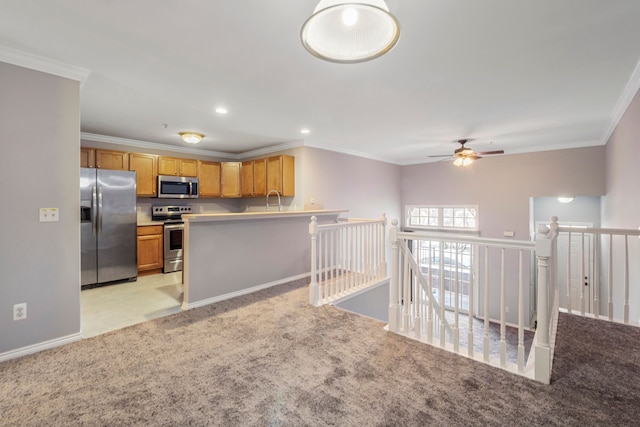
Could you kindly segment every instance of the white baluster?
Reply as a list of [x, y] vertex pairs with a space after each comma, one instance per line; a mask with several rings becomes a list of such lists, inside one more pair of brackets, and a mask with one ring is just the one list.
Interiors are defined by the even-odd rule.
[[599, 295], [600, 291], [600, 267], [601, 263], [600, 252], [600, 234], [594, 234], [594, 246], [593, 244], [594, 253], [593, 257], [594, 261], [594, 277], [592, 278], [593, 288], [593, 311], [596, 318], [600, 317]]
[[624, 323], [627, 324], [629, 323], [629, 260], [628, 239], [628, 235], [624, 235], [625, 243], [625, 249], [624, 272]]
[[500, 364], [502, 368], [506, 367], [506, 328], [505, 305], [505, 248], [501, 248], [501, 270], [500, 293]]
[[309, 233], [311, 236], [311, 280], [309, 294], [309, 303], [315, 306], [320, 306], [320, 290], [318, 284], [317, 257], [317, 245], [318, 225], [316, 216], [312, 216], [309, 226]]
[[523, 260], [523, 251], [522, 248], [519, 252], [519, 283], [518, 306], [518, 370], [521, 374], [524, 370], [524, 354], [525, 350], [524, 345], [524, 283]]
[[585, 242], [584, 240], [585, 234], [583, 231], [581, 234], [581, 256], [580, 261], [581, 273], [580, 282], [579, 287], [580, 285], [580, 307], [581, 315], [584, 316], [585, 312], [585, 298], [584, 296], [585, 284], [584, 280], [586, 280], [585, 269]]
[[572, 305], [571, 284], [571, 278], [572, 264], [571, 253], [572, 237], [572, 233], [570, 229], [568, 233], [567, 258], [566, 282], [567, 298], [567, 309], [570, 314], [572, 311]]
[[483, 347], [483, 359], [485, 363], [489, 363], [490, 358], [489, 355], [489, 288], [489, 262], [488, 264], [489, 247], [486, 245], [484, 255], [484, 314]]
[[608, 317], [611, 322], [613, 319], [613, 235], [609, 234], [609, 258], [608, 281]]
[[399, 256], [397, 230], [398, 221], [395, 219], [392, 221], [389, 233], [389, 237], [391, 244], [391, 274], [389, 298], [389, 331], [398, 333], [399, 331], [400, 318], [399, 301], [398, 297], [399, 295]]
[[[468, 338], [467, 336], [468, 344], [468, 356], [471, 358], [474, 354], [474, 327], [474, 313], [473, 309], [474, 301], [474, 294], [473, 290], [474, 286], [474, 273], [473, 264], [470, 266], [468, 288]], [[476, 245], [471, 246], [471, 260], [475, 260], [476, 250]]]

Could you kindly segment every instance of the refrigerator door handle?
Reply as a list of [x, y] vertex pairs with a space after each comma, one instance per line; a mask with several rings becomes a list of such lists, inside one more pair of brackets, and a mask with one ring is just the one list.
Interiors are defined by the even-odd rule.
[[97, 234], [97, 222], [98, 218], [97, 205], [97, 191], [96, 186], [92, 187], [91, 210], [91, 214], [92, 232], [95, 237]]
[[97, 212], [98, 222], [97, 228], [98, 236], [102, 234], [102, 219], [103, 202], [102, 191], [102, 187], [98, 187], [98, 214]]

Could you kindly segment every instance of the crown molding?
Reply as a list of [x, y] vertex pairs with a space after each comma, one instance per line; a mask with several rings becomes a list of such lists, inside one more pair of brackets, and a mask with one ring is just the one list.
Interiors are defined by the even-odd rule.
[[609, 126], [603, 136], [601, 140], [602, 145], [606, 144], [612, 135], [614, 131], [633, 99], [640, 89], [640, 62], [639, 60], [626, 85], [613, 110]]
[[396, 162], [388, 159], [354, 150], [346, 149], [338, 147], [320, 144], [305, 141], [303, 145], [307, 147], [316, 148], [328, 151], [336, 152], [349, 155], [387, 163], [400, 165], [401, 163]]
[[208, 150], [186, 147], [173, 146], [169, 145], [152, 142], [129, 139], [90, 133], [85, 132], [81, 132], [81, 139], [83, 140], [108, 143], [140, 148], [144, 148], [168, 151], [173, 152], [184, 153], [216, 157], [230, 158], [238, 161], [241, 157], [237, 154]]
[[81, 82], [81, 87], [92, 72], [90, 70], [66, 64], [58, 61], [28, 53], [4, 46], [0, 46], [0, 61], [15, 65]]
[[241, 153], [237, 156], [241, 159], [245, 159], [250, 158], [257, 157], [296, 148], [304, 146], [304, 142], [300, 140], [290, 142], [267, 147], [262, 148]]

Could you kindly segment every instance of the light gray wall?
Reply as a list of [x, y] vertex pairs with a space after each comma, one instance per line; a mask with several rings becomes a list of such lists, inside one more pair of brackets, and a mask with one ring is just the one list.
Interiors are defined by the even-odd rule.
[[304, 174], [301, 178], [302, 197], [305, 204], [310, 203], [311, 197], [326, 209], [349, 209], [348, 213], [342, 216], [348, 217], [369, 218], [377, 218], [385, 213], [389, 219], [400, 216], [400, 189], [401, 166], [330, 151], [307, 147], [302, 150], [301, 164]]
[[480, 230], [484, 237], [502, 238], [505, 230], [515, 230], [515, 240], [529, 240], [530, 197], [570, 195], [579, 196], [600, 196], [605, 194], [605, 147], [594, 147], [523, 154], [486, 157], [465, 168], [453, 166], [450, 162], [443, 162], [406, 166], [402, 168], [401, 187], [403, 209], [408, 204], [459, 205], [478, 205]]
[[[607, 193], [602, 202], [602, 222], [604, 228], [624, 228], [637, 229], [640, 225], [640, 168], [637, 161], [640, 156], [640, 93], [637, 93], [619, 123], [608, 142], [606, 148], [606, 156], [607, 172], [606, 177]], [[640, 275], [640, 265], [637, 261], [640, 256], [640, 239], [632, 238], [629, 242], [630, 263], [629, 267], [630, 287], [629, 297], [631, 301], [640, 302], [640, 284], [637, 279]], [[624, 300], [620, 296], [624, 294], [622, 273], [623, 269], [621, 258], [614, 255], [614, 260], [617, 260], [613, 282], [618, 284], [614, 289], [619, 298], [615, 298], [615, 306], [620, 308]], [[630, 306], [630, 321], [640, 323], [640, 308], [636, 302]], [[622, 241], [617, 241], [614, 247], [614, 254], [621, 254], [625, 252]], [[614, 310], [617, 318], [622, 318], [622, 310]]]
[[[7, 64], [0, 63], [0, 149], [2, 185], [0, 191], [4, 205], [1, 211], [0, 266], [0, 353], [80, 333], [79, 188], [79, 159], [80, 123], [79, 82]], [[59, 208], [60, 222], [39, 223], [39, 210], [42, 206]], [[13, 322], [13, 305], [17, 303], [27, 303], [27, 319]]]
[[575, 223], [590, 223], [594, 227], [600, 227], [601, 219], [600, 220], [601, 208], [601, 197], [575, 197], [573, 201], [569, 203], [562, 203], [557, 200], [557, 197], [537, 197], [533, 199], [534, 211], [533, 222], [549, 222], [552, 216], [557, 216], [558, 220], [561, 224], [570, 222]]

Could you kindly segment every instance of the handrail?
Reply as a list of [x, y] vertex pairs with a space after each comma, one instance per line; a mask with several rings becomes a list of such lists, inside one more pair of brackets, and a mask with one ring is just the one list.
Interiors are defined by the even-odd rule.
[[385, 244], [386, 217], [384, 213], [380, 219], [349, 219], [334, 223], [320, 225], [314, 215], [308, 228], [311, 236], [311, 279], [309, 287], [309, 300], [312, 305], [317, 306], [333, 302], [368, 287], [383, 282], [387, 277], [387, 272]]
[[[540, 228], [537, 241], [523, 241], [418, 230], [404, 232], [398, 231], [398, 220], [393, 220], [390, 232], [392, 250], [391, 281], [389, 315], [389, 330], [438, 346], [535, 379], [544, 383], [549, 383], [552, 358], [555, 295], [554, 264], [552, 257], [556, 234], [555, 226]], [[440, 264], [426, 264], [425, 270], [421, 270], [421, 265], [413, 258], [419, 255], [410, 253], [406, 241], [427, 241], [427, 249], [435, 242], [466, 244], [477, 257], [476, 265], [464, 280], [468, 289], [466, 309], [460, 313], [461, 268], [458, 263], [458, 249], [454, 249], [456, 260], [452, 267], [443, 264], [443, 253], [439, 251]], [[525, 276], [525, 260], [527, 269], [537, 269], [537, 276], [546, 278], [538, 284], [537, 302], [540, 309], [537, 314], [537, 328], [528, 363], [525, 359], [524, 332], [530, 317], [525, 315]], [[517, 312], [513, 322], [517, 323], [517, 361], [507, 362], [507, 297], [507, 293], [511, 294], [510, 301], [516, 300]], [[481, 350], [477, 352], [474, 346], [474, 306], [477, 302], [484, 321]], [[491, 338], [489, 331], [493, 322], [490, 318], [496, 309], [495, 304], [490, 304], [491, 299], [498, 300], [497, 315], [499, 326], [499, 336]], [[461, 316], [467, 316], [467, 352], [462, 352], [460, 342]], [[451, 321], [446, 320], [444, 306], [445, 283], [452, 295]], [[489, 349], [492, 338], [499, 340], [499, 359], [492, 359]], [[506, 258], [513, 259], [512, 252], [517, 258], [517, 271], [507, 273]], [[430, 331], [437, 326], [433, 321], [434, 316], [441, 320], [440, 330]], [[475, 301], [473, 291], [476, 286], [481, 293], [480, 300]], [[527, 254], [535, 254], [537, 259], [535, 265], [530, 263]], [[478, 279], [474, 276], [482, 270], [485, 276]], [[432, 336], [440, 337], [439, 343], [433, 341]], [[434, 292], [438, 292], [440, 302], [435, 297]], [[430, 248], [428, 258], [432, 258]], [[424, 292], [416, 292], [416, 287]]]

